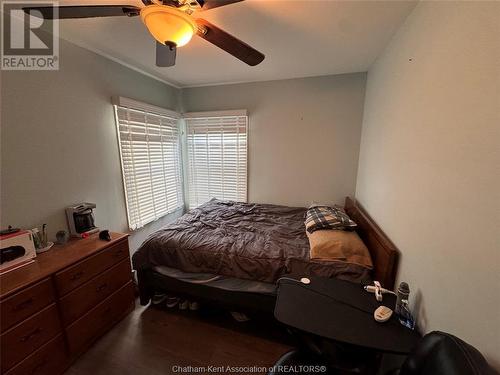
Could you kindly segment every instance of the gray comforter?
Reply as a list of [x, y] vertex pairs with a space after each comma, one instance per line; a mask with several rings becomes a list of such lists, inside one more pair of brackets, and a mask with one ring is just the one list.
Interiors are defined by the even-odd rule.
[[213, 199], [196, 209], [190, 211], [182, 217], [151, 235], [133, 255], [133, 269], [145, 269], [163, 265], [179, 269], [185, 272], [201, 272], [267, 282], [274, 282], [282, 276], [300, 277], [314, 275], [328, 277], [337, 277], [353, 281], [364, 281], [368, 279], [368, 270], [360, 266], [339, 262], [314, 261], [309, 259], [309, 245], [304, 226], [304, 215], [306, 209], [264, 204], [247, 204]]

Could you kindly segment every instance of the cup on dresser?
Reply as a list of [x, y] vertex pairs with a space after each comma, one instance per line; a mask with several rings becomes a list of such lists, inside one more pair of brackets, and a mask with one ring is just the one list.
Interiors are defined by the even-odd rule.
[[63, 230], [61, 230], [56, 233], [56, 240], [57, 244], [62, 245], [66, 243], [67, 242], [69, 237], [67, 232]]

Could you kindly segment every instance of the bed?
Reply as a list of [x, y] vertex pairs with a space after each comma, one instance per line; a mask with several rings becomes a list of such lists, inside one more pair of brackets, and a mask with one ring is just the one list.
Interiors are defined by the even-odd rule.
[[393, 288], [397, 262], [398, 251], [360, 205], [351, 198], [346, 198], [345, 211], [358, 223], [357, 232], [368, 247], [374, 267], [371, 272], [364, 267], [351, 263], [318, 261], [309, 259], [309, 246], [304, 227], [304, 214], [307, 209], [272, 205], [250, 204], [213, 200], [188, 213], [173, 223], [152, 234], [133, 256], [133, 264], [137, 274], [141, 304], [147, 304], [155, 292], [168, 292], [203, 301], [217, 302], [228, 308], [270, 312], [274, 309], [276, 282], [281, 277], [299, 278], [305, 276], [335, 277], [361, 283], [374, 279], [381, 281], [384, 286]]

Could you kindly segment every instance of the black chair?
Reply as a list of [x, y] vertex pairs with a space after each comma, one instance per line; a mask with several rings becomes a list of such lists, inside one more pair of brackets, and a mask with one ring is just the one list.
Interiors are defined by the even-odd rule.
[[455, 336], [444, 332], [434, 331], [424, 336], [416, 348], [407, 358], [399, 371], [390, 374], [409, 375], [493, 375], [498, 373], [493, 370], [479, 351]]
[[[405, 360], [401, 368], [384, 373], [388, 375], [498, 375], [498, 373], [490, 367], [485, 359], [478, 350], [453, 335], [442, 332], [434, 331], [424, 336], [412, 353]], [[308, 371], [308, 365], [326, 365], [326, 374], [331, 375], [350, 373], [332, 369], [325, 360], [325, 356], [313, 354], [309, 351], [293, 350], [280, 358], [268, 375], [280, 375], [290, 372], [282, 369], [288, 366], [301, 366], [307, 370], [294, 373], [298, 375], [313, 375], [319, 371]], [[353, 372], [360, 374], [377, 372], [373, 367], [372, 368]]]

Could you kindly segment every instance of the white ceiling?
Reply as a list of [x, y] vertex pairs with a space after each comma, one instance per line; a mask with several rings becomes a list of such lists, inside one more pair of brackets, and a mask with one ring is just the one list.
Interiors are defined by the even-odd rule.
[[[176, 66], [169, 68], [159, 68], [155, 66], [155, 43], [139, 17], [129, 18], [121, 17], [75, 20], [61, 20], [60, 25], [60, 36], [78, 45], [116, 60], [179, 87], [196, 86], [237, 82], [259, 81], [366, 71], [387, 44], [393, 34], [416, 5], [416, 1], [358, 1], [310, 0], [306, 1], [290, 0], [247, 0], [242, 2], [198, 13], [198, 17], [204, 18], [215, 24], [264, 53], [267, 58], [259, 65], [252, 68], [202, 39], [195, 36], [191, 42], [178, 50]], [[59, 4], [128, 4], [142, 6], [139, 0], [81, 0], [61, 0]]]

